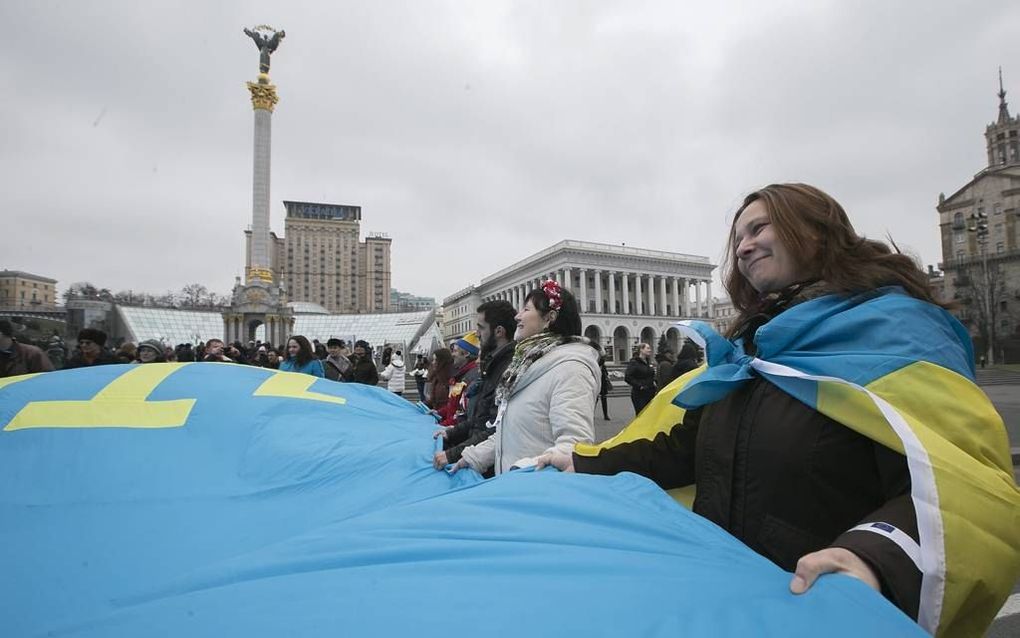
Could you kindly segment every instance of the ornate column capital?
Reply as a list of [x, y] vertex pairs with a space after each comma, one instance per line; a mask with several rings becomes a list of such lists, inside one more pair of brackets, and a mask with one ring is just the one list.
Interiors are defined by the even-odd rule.
[[278, 98], [275, 85], [266, 83], [260, 83], [247, 82], [247, 86], [251, 94], [252, 105], [255, 110], [261, 109], [273, 112], [275, 104], [278, 102]]

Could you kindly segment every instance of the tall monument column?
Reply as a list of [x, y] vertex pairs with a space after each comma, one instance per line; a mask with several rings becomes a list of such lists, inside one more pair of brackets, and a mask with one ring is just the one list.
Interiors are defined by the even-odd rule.
[[252, 207], [252, 246], [246, 270], [246, 283], [256, 280], [272, 282], [273, 278], [270, 239], [271, 117], [278, 98], [275, 85], [270, 82], [269, 74], [271, 55], [285, 36], [285, 31], [278, 31], [267, 25], [261, 25], [252, 30], [244, 29], [245, 34], [252, 38], [260, 53], [260, 71], [256, 82], [247, 82], [254, 112], [253, 194]]
[[246, 280], [260, 279], [272, 282], [272, 265], [270, 257], [270, 178], [271, 146], [271, 119], [274, 106], [278, 101], [275, 85], [269, 83], [268, 74], [260, 74], [258, 83], [248, 82], [254, 113], [254, 151], [253, 174], [252, 227], [252, 247], [246, 271]]
[[257, 81], [247, 83], [254, 112], [254, 140], [251, 241], [243, 285], [239, 276], [233, 290], [230, 309], [224, 312], [226, 336], [230, 339], [245, 341], [257, 339], [256, 329], [262, 329], [261, 338], [277, 344], [289, 335], [293, 329], [293, 314], [287, 303], [286, 288], [280, 283], [274, 281], [270, 224], [271, 116], [278, 99], [275, 86], [269, 80], [270, 57], [286, 34], [282, 31], [278, 31], [267, 25], [261, 25], [251, 29], [244, 29], [244, 33], [252, 39], [259, 51], [260, 59]]

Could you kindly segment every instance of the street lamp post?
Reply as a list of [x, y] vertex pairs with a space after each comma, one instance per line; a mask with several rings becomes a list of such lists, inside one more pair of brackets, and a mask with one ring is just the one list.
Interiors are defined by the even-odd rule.
[[976, 239], [979, 245], [982, 259], [983, 291], [987, 337], [987, 341], [985, 345], [987, 364], [994, 364], [994, 337], [995, 329], [988, 269], [987, 243], [989, 238], [988, 215], [982, 210], [977, 213], [973, 213], [969, 216], [970, 224], [967, 228], [969, 232], [975, 233]]

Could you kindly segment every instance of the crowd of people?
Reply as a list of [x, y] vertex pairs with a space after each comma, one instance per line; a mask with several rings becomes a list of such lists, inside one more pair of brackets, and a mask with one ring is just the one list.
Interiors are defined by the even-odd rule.
[[[433, 411], [443, 449], [432, 458], [435, 469], [452, 473], [469, 467], [489, 477], [519, 468], [553, 466], [565, 472], [612, 474], [627, 471], [647, 476], [664, 488], [697, 486], [693, 509], [793, 575], [789, 588], [795, 595], [807, 591], [821, 574], [837, 572], [859, 578], [912, 618], [931, 622], [929, 577], [914, 554], [921, 541], [913, 466], [909, 466], [904, 449], [835, 419], [766, 379], [751, 363], [776, 355], [805, 324], [803, 313], [823, 328], [830, 315], [811, 315], [816, 299], [850, 309], [894, 302], [912, 310], [899, 313], [902, 335], [925, 323], [939, 326], [938, 342], [924, 344], [932, 352], [974, 359], [966, 333], [933, 296], [927, 276], [914, 261], [885, 244], [858, 236], [842, 207], [823, 191], [803, 184], [775, 184], [751, 193], [736, 212], [729, 234], [724, 280], [738, 316], [725, 338], [703, 327], [729, 349], [728, 358], [710, 357], [705, 370], [697, 372], [701, 352], [688, 340], [677, 354], [663, 351], [654, 363], [650, 344], [640, 345], [625, 373], [636, 415], [678, 376], [706, 381], [688, 393], [681, 422], [665, 424], [658, 435], [603, 448], [594, 456], [579, 452], [579, 445], [595, 442], [594, 418], [599, 401], [608, 420], [606, 397], [610, 383], [599, 345], [583, 337], [579, 306], [570, 291], [551, 279], [529, 293], [520, 309], [501, 299], [477, 307], [477, 330], [417, 361], [410, 372], [423, 402]], [[103, 333], [87, 329], [78, 335], [78, 350], [63, 367], [98, 365], [127, 359], [141, 363], [169, 360], [231, 361], [374, 385], [382, 378], [397, 395], [404, 392], [405, 363], [399, 350], [384, 353], [380, 373], [366, 343], [329, 340], [325, 346], [297, 335], [278, 347], [255, 342], [227, 344], [214, 339], [194, 347], [163, 348], [158, 342], [143, 342], [131, 350], [105, 351]], [[7, 375], [55, 367], [42, 351], [12, 342], [9, 324], [0, 323], [0, 357]], [[813, 357], [813, 364], [843, 357], [840, 349], [827, 350], [812, 342], [797, 354]], [[953, 584], [968, 575], [944, 573], [942, 582]], [[769, 328], [795, 316], [794, 328]], [[947, 523], [945, 546], [958, 541]], [[996, 448], [1001, 440], [981, 439], [984, 449]], [[945, 507], [966, 507], [964, 498]]]
[[[33, 343], [18, 338], [12, 322], [0, 318], [0, 378], [48, 371], [114, 364], [145, 364], [167, 362], [209, 362], [238, 364], [303, 373], [336, 381], [377, 385], [381, 376], [372, 357], [372, 346], [364, 340], [355, 341], [352, 350], [343, 340], [330, 338], [324, 346], [316, 338], [311, 341], [301, 335], [294, 335], [284, 344], [277, 346], [267, 342], [251, 341], [246, 345], [238, 341], [231, 343], [215, 338], [197, 344], [185, 343], [170, 346], [154, 338], [136, 343], [124, 342], [113, 348], [107, 347], [108, 337], [104, 331], [94, 328], [85, 328], [78, 332], [75, 347], [71, 348], [57, 335], [44, 342]], [[400, 394], [403, 390], [403, 373], [392, 374], [395, 365], [402, 367], [401, 351], [388, 348], [383, 352], [383, 360], [389, 364], [384, 373], [400, 378], [391, 382], [390, 388]]]

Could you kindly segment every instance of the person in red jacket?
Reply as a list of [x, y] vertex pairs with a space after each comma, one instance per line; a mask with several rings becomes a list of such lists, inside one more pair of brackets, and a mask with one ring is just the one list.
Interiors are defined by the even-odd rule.
[[480, 343], [477, 333], [472, 331], [452, 344], [451, 352], [453, 359], [453, 373], [449, 380], [449, 396], [445, 404], [436, 407], [441, 419], [440, 424], [444, 426], [452, 426], [456, 424], [458, 415], [466, 413], [466, 389], [481, 376], [477, 360], [480, 348]]

